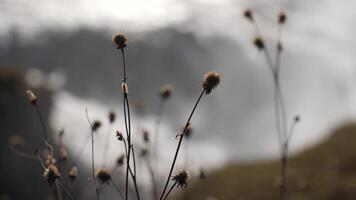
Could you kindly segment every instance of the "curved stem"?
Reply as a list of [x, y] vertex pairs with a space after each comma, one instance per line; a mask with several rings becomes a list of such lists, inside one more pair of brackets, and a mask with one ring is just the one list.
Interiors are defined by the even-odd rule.
[[204, 88], [197, 100], [189, 117], [187, 121], [183, 130], [182, 134], [179, 135], [180, 137], [178, 144], [173, 161], [171, 166], [170, 171], [167, 178], [166, 183], [160, 197], [160, 200], [162, 200], [163, 197], [167, 189], [169, 182], [170, 178], [171, 178], [174, 167], [176, 162], [181, 145], [184, 137], [184, 133], [185, 133], [187, 128], [189, 125], [191, 119], [197, 107], [197, 106], [201, 99], [205, 91], [205, 89]]
[[116, 190], [119, 194], [122, 199], [124, 199], [124, 197], [119, 187], [111, 177], [110, 180]]
[[177, 183], [178, 182], [174, 182], [174, 183], [169, 190], [166, 195], [164, 199], [165, 200], [166, 200], [170, 193], [176, 185]]

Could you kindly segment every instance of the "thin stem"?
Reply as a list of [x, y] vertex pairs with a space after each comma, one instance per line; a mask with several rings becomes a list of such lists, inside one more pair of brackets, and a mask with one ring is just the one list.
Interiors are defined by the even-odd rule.
[[165, 200], [166, 200], [170, 193], [176, 185], [177, 183], [178, 182], [174, 182], [174, 183], [169, 190], [166, 195], [164, 199]]
[[150, 162], [149, 158], [146, 158], [145, 160], [149, 171], [150, 177], [151, 175], [152, 189], [153, 195], [153, 199], [156, 199], [154, 200], [158, 199], [158, 193], [156, 184], [155, 175], [153, 168]]
[[161, 200], [162, 200], [163, 197], [167, 189], [170, 179], [172, 175], [173, 170], [177, 159], [180, 148], [184, 137], [184, 133], [185, 133], [187, 128], [189, 125], [191, 119], [197, 107], [197, 106], [201, 99], [205, 91], [205, 89], [203, 89], [194, 106], [192, 112], [191, 112], [189, 117], [187, 121], [183, 130], [182, 134], [179, 135], [180, 137], [178, 144], [173, 161], [171, 166], [170, 171], [168, 175], [164, 189], [161, 194], [160, 199]]
[[62, 196], [60, 188], [57, 181], [55, 181], [55, 186], [57, 194], [58, 200], [62, 200]]
[[124, 77], [123, 81], [125, 84], [127, 80], [126, 71], [126, 64], [125, 57], [124, 48], [121, 48], [122, 55], [123, 65]]
[[62, 182], [60, 180], [56, 180], [56, 183], [60, 184], [59, 185], [68, 196], [71, 200], [75, 200], [74, 199], [72, 195]]
[[43, 132], [44, 141], [45, 145], [48, 149], [51, 157], [53, 158], [53, 148], [49, 141], [49, 140], [46, 128], [41, 112], [37, 103], [33, 104], [38, 115], [40, 122]]
[[92, 149], [92, 160], [91, 164], [92, 170], [93, 181], [96, 189], [96, 192], [98, 200], [102, 199], [101, 198], [99, 193], [99, 189], [96, 181], [95, 171], [94, 154], [94, 133], [93, 126], [91, 122], [88, 114], [88, 110], [86, 108], [86, 114], [88, 122], [90, 125], [91, 129], [91, 133]]
[[136, 173], [137, 175], [136, 170], [136, 160], [135, 162], [136, 158], [135, 160], [135, 154], [134, 150], [133, 145], [131, 145], [133, 158], [134, 168], [134, 174], [136, 178]]
[[18, 150], [10, 145], [10, 150], [11, 150], [18, 155], [25, 158], [31, 159], [38, 160], [38, 157], [35, 156], [30, 154], [25, 153], [19, 150]]
[[124, 197], [119, 187], [111, 177], [110, 180], [116, 190], [119, 194], [122, 199], [124, 199]]

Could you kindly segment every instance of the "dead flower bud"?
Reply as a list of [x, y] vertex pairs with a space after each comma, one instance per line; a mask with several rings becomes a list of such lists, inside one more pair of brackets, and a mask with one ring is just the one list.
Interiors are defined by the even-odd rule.
[[122, 141], [123, 139], [123, 133], [122, 135], [121, 131], [117, 130], [116, 132], [116, 136], [119, 141]]
[[75, 166], [73, 166], [70, 170], [68, 174], [69, 177], [72, 181], [76, 179], [78, 175], [78, 168]]
[[54, 184], [55, 182], [60, 176], [60, 174], [57, 167], [53, 164], [51, 164], [44, 170], [43, 177], [46, 179], [50, 186], [52, 186], [53, 182]]
[[93, 122], [92, 130], [95, 131], [97, 131], [101, 126], [102, 125], [100, 121], [96, 120]]
[[29, 102], [33, 105], [36, 104], [37, 100], [37, 98], [33, 92], [33, 91], [28, 89], [26, 92]]
[[126, 34], [122, 32], [118, 32], [113, 35], [112, 40], [115, 44], [117, 49], [122, 49], [126, 47], [127, 46], [128, 38]]
[[203, 89], [205, 90], [205, 94], [207, 95], [210, 94], [213, 89], [220, 83], [221, 76], [222, 75], [214, 71], [210, 71], [205, 74], [203, 80]]
[[107, 168], [99, 168], [96, 172], [96, 177], [101, 183], [102, 184], [106, 183], [109, 184], [110, 179], [111, 181], [111, 176], [110, 174], [111, 170]]
[[263, 38], [257, 37], [253, 40], [255, 41], [253, 42], [257, 49], [261, 51], [262, 50], [265, 48], [264, 43], [262, 39]]
[[278, 23], [281, 24], [285, 24], [287, 16], [286, 18], [286, 16], [284, 12], [282, 11], [281, 11], [278, 16]]
[[66, 161], [68, 159], [68, 155], [67, 151], [65, 147], [61, 146], [59, 149], [59, 159], [62, 161]]
[[298, 115], [296, 116], [295, 116], [294, 120], [295, 122], [299, 122], [300, 121], [300, 117]]
[[123, 154], [119, 156], [116, 162], [117, 166], [122, 166], [124, 164], [125, 156], [124, 154]]
[[109, 114], [109, 119], [110, 123], [113, 123], [115, 121], [116, 117], [116, 115], [114, 111], [110, 111]]
[[250, 9], [246, 9], [244, 12], [244, 17], [250, 21], [252, 22], [253, 20], [253, 15], [251, 10]]
[[160, 89], [160, 94], [161, 98], [165, 100], [166, 99], [168, 99], [171, 95], [174, 89], [174, 87], [173, 86], [169, 84], [167, 84], [163, 85]]
[[145, 143], [149, 143], [150, 137], [149, 139], [150, 134], [148, 130], [146, 129], [144, 129], [143, 132], [143, 139]]
[[177, 184], [177, 187], [186, 188], [188, 183], [189, 175], [187, 171], [188, 170], [181, 170], [177, 175], [173, 176], [172, 180]]
[[124, 94], [128, 94], [128, 85], [126, 83], [122, 83], [122, 91]]
[[191, 124], [190, 122], [185, 130], [184, 134], [187, 138], [191, 138], [190, 137], [193, 131], [192, 128]]
[[10, 137], [8, 142], [11, 147], [16, 148], [21, 147], [25, 142], [24, 138], [22, 136], [16, 135], [14, 135]]

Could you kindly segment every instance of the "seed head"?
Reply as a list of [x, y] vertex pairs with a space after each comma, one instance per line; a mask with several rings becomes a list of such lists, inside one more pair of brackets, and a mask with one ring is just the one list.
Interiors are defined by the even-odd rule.
[[192, 128], [191, 124], [190, 122], [185, 130], [184, 134], [187, 138], [191, 138], [190, 137], [193, 131]]
[[50, 164], [49, 166], [45, 168], [43, 175], [44, 178], [46, 179], [50, 186], [52, 186], [53, 182], [54, 184], [55, 182], [60, 176], [60, 174], [57, 167], [53, 164]]
[[177, 187], [186, 188], [188, 183], [189, 175], [187, 171], [188, 170], [181, 170], [177, 175], [173, 176], [172, 180], [176, 182], [174, 183], [177, 183]]
[[254, 18], [253, 20], [253, 15], [251, 10], [250, 9], [246, 9], [244, 12], [244, 17], [250, 21], [253, 22]]
[[69, 177], [72, 181], [76, 179], [78, 175], [78, 168], [75, 166], [73, 166], [70, 170], [68, 174]]
[[210, 71], [205, 74], [203, 80], [203, 89], [205, 90], [205, 94], [207, 95], [210, 94], [213, 89], [220, 83], [221, 76], [222, 75], [214, 71]]
[[101, 126], [102, 125], [100, 121], [96, 120], [93, 122], [93, 126], [92, 129], [93, 131], [97, 131]]
[[160, 89], [160, 95], [162, 99], [168, 99], [171, 95], [174, 89], [174, 87], [173, 86], [169, 84], [167, 84], [163, 85]]
[[116, 132], [116, 136], [119, 141], [122, 141], [123, 139], [123, 133], [122, 135], [121, 131], [117, 130]]
[[109, 114], [109, 122], [112, 123], [115, 121], [116, 117], [116, 115], [114, 111], [110, 111]]
[[122, 83], [122, 91], [124, 94], [128, 94], [128, 85], [126, 83]]
[[37, 98], [33, 92], [33, 91], [28, 89], [26, 92], [29, 102], [33, 105], [36, 104], [37, 100]]
[[24, 138], [22, 136], [16, 135], [14, 135], [10, 137], [8, 142], [11, 147], [16, 148], [21, 147], [25, 142]]
[[295, 116], [294, 120], [295, 122], [299, 122], [300, 120], [300, 118], [298, 114], [297, 116]]
[[111, 170], [107, 168], [99, 168], [96, 173], [96, 177], [102, 184], [107, 183], [108, 185], [111, 178], [111, 175], [110, 174]]
[[126, 34], [122, 32], [118, 32], [113, 35], [112, 39], [115, 44], [117, 49], [122, 49], [126, 47], [127, 45], [128, 38]]
[[281, 24], [285, 24], [287, 18], [284, 12], [282, 11], [281, 11], [278, 16], [278, 23]]
[[146, 129], [144, 129], [143, 132], [143, 139], [145, 143], [149, 143], [150, 138], [149, 137], [150, 134], [148, 130]]
[[124, 164], [125, 156], [124, 154], [123, 154], [119, 156], [116, 162], [117, 166], [122, 166]]
[[59, 149], [59, 159], [62, 161], [66, 161], [68, 159], [68, 155], [67, 151], [65, 147], [61, 146]]
[[264, 43], [262, 39], [263, 38], [257, 37], [253, 40], [255, 41], [253, 42], [257, 49], [261, 51], [262, 50], [265, 48]]

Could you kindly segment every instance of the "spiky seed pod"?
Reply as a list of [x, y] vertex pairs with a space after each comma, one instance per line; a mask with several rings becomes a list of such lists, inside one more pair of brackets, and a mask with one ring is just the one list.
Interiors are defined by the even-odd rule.
[[110, 176], [111, 170], [107, 168], [99, 168], [96, 172], [96, 177], [101, 183], [102, 184], [107, 183], [108, 185], [111, 178], [111, 174]]
[[262, 50], [265, 48], [264, 43], [262, 39], [263, 38], [257, 37], [253, 40], [255, 41], [253, 42], [257, 49], [261, 51]]
[[122, 91], [124, 94], [128, 94], [128, 85], [126, 83], [122, 83]]
[[285, 13], [282, 11], [281, 11], [278, 16], [278, 23], [281, 24], [285, 24], [287, 18]]
[[28, 89], [26, 92], [29, 102], [33, 105], [36, 104], [37, 100], [37, 98], [33, 92], [33, 91]]
[[300, 120], [300, 115], [299, 117], [298, 115], [294, 117], [294, 121], [297, 122], [301, 121]]
[[72, 181], [76, 179], [78, 175], [78, 168], [75, 166], [73, 166], [70, 170], [68, 174], [69, 177]]
[[119, 156], [116, 162], [117, 166], [119, 167], [123, 165], [124, 164], [125, 156], [124, 154], [123, 154]]
[[191, 124], [190, 122], [185, 130], [184, 135], [188, 138], [190, 138], [193, 131]]
[[50, 164], [49, 166], [45, 168], [43, 175], [44, 178], [46, 179], [50, 186], [52, 186], [53, 182], [54, 184], [55, 182], [60, 176], [59, 170], [58, 169], [54, 164]]
[[10, 137], [8, 142], [11, 147], [16, 148], [20, 147], [25, 143], [25, 139], [21, 136], [17, 135], [14, 135]]
[[128, 38], [126, 34], [122, 32], [118, 32], [113, 35], [112, 40], [115, 44], [117, 49], [122, 49], [126, 47], [127, 46]]
[[250, 9], [246, 9], [244, 12], [244, 17], [250, 21], [253, 22], [254, 18], [253, 20], [253, 15], [251, 10]]
[[101, 126], [102, 125], [100, 121], [96, 120], [93, 122], [92, 130], [95, 131], [97, 131]]
[[116, 132], [116, 136], [119, 141], [122, 141], [123, 139], [123, 133], [122, 135], [121, 131], [117, 130]]
[[181, 170], [177, 175], [173, 176], [172, 180], [176, 182], [174, 183], [177, 183], [177, 187], [186, 188], [188, 183], [189, 178], [189, 174], [188, 174], [187, 170]]
[[150, 135], [150, 134], [148, 130], [146, 129], [144, 129], [143, 132], [143, 140], [145, 143], [149, 143], [150, 137], [149, 139]]
[[160, 89], [160, 94], [161, 98], [165, 100], [166, 99], [168, 99], [171, 95], [174, 89], [174, 87], [173, 86], [169, 84], [167, 84], [163, 85]]
[[66, 161], [68, 159], [68, 155], [67, 151], [65, 147], [61, 146], [59, 149], [59, 159], [62, 161]]
[[218, 73], [214, 71], [210, 71], [205, 74], [203, 80], [203, 89], [205, 90], [205, 94], [207, 95], [211, 93], [211, 92], [220, 82], [221, 78], [221, 74]]
[[109, 122], [112, 123], [115, 121], [116, 117], [116, 115], [114, 111], [110, 111], [109, 114]]

